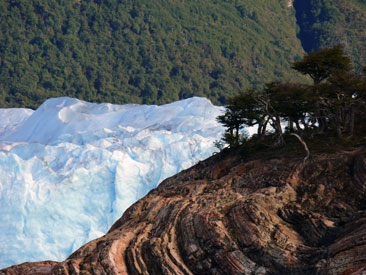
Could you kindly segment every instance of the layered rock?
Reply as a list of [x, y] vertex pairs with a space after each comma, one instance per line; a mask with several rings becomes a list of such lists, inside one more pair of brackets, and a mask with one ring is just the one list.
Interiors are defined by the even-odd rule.
[[[361, 149], [350, 152], [316, 155], [304, 164], [301, 157], [274, 157], [258, 160], [244, 160], [239, 153], [224, 153], [216, 155], [205, 161], [164, 181], [155, 189], [128, 209], [105, 236], [88, 243], [75, 252], [66, 260], [54, 266], [49, 272], [53, 274], [363, 274], [366, 270], [366, 149]], [[0, 271], [0, 274], [13, 274], [15, 267]]]
[[3, 270], [0, 270], [0, 274], [4, 274], [15, 275], [23, 274], [42, 275], [51, 274], [52, 270], [53, 267], [58, 264], [57, 262], [53, 261], [44, 261], [42, 262], [27, 262], [19, 265], [13, 266]]

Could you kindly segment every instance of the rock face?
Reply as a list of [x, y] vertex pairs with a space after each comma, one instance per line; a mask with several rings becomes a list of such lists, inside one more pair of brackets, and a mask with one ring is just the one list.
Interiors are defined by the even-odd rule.
[[23, 274], [42, 275], [51, 274], [52, 268], [59, 263], [52, 261], [44, 261], [42, 262], [27, 262], [19, 265], [13, 266], [3, 270], [0, 270], [0, 274], [5, 274], [14, 275]]
[[[341, 152], [314, 156], [304, 164], [301, 157], [282, 157], [243, 161], [239, 154], [218, 154], [205, 161], [166, 180], [127, 210], [106, 235], [83, 246], [63, 262], [53, 266], [49, 273], [60, 274], [365, 274], [366, 270], [366, 149], [361, 149], [351, 152]], [[15, 274], [16, 266], [0, 271], [0, 274]]]

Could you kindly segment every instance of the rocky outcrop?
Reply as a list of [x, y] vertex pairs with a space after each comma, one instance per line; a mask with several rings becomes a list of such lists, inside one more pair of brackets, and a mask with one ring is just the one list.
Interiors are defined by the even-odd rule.
[[[166, 180], [127, 210], [106, 235], [83, 246], [64, 261], [55, 265], [49, 273], [60, 274], [366, 274], [366, 150], [360, 149], [355, 151], [318, 155], [304, 163], [301, 157], [275, 157], [258, 160], [244, 161], [239, 154], [219, 154]], [[10, 269], [0, 270], [0, 274], [12, 274]]]
[[42, 275], [51, 274], [52, 268], [59, 263], [52, 261], [44, 261], [42, 262], [27, 262], [19, 265], [13, 266], [3, 270], [0, 270], [0, 274], [17, 275], [22, 274]]

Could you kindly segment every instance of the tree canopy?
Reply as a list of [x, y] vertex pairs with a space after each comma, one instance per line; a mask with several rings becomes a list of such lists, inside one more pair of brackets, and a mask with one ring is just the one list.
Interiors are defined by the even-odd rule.
[[366, 30], [364, 27], [366, 24], [366, 2], [363, 0], [296, 0], [294, 3], [298, 27], [298, 36], [302, 42], [304, 50], [309, 53], [319, 51], [320, 49], [332, 47], [337, 44], [342, 44], [345, 51], [351, 58], [355, 66], [356, 72], [360, 73], [366, 61], [365, 53], [366, 49], [365, 39], [366, 35]]
[[[325, 134], [334, 132], [340, 138], [345, 135], [352, 136], [358, 121], [362, 124], [366, 118], [365, 102], [366, 96], [366, 74], [358, 74], [351, 70], [351, 60], [345, 55], [341, 46], [338, 45], [332, 48], [323, 49], [318, 52], [311, 53], [304, 56], [303, 60], [294, 62], [294, 68], [304, 74], [313, 74], [314, 83], [311, 85], [307, 84], [283, 82], [270, 82], [261, 90], [256, 92], [251, 90], [242, 92], [230, 99], [224, 114], [218, 117], [218, 121], [228, 128], [224, 140], [231, 146], [240, 145], [240, 130], [245, 126], [258, 126], [256, 138], [262, 139], [265, 135], [270, 134], [275, 138], [275, 144], [280, 145], [285, 143], [283, 135], [283, 122], [288, 124], [287, 131], [295, 133], [299, 136], [310, 135], [317, 133]], [[236, 130], [232, 131], [233, 124]]]
[[356, 71], [360, 73], [365, 62], [366, 8], [364, 0], [295, 0], [294, 7], [288, 7], [288, 0], [228, 0], [222, 1], [200, 0], [195, 1], [161, 0], [85, 0], [81, 1], [33, 0], [0, 0], [0, 107], [36, 107], [49, 97], [69, 96], [94, 102], [161, 104], [196, 95], [208, 97], [216, 104], [224, 104], [227, 98], [235, 95], [237, 90], [262, 89], [267, 81], [300, 81], [305, 78], [291, 69], [291, 60], [300, 60], [304, 52], [310, 52], [341, 43], [356, 65]]
[[301, 73], [305, 75], [309, 75], [315, 84], [318, 84], [322, 81], [339, 72], [349, 72], [352, 68], [352, 63], [350, 57], [345, 55], [342, 45], [339, 44], [331, 48], [327, 48], [323, 49], [317, 52], [313, 52], [305, 55], [301, 61], [294, 62], [292, 68]]
[[76, 1], [6, 0], [0, 2], [0, 107], [36, 107], [49, 97], [68, 96], [95, 102], [161, 104], [195, 96], [205, 96], [217, 104], [224, 104], [226, 98], [234, 95], [236, 90], [261, 87], [266, 80], [298, 77], [290, 68], [291, 64], [289, 60], [300, 56], [304, 53], [296, 36], [296, 24], [293, 10], [286, 6], [285, 1], [251, 0], [220, 1], [202, 0], [197, 1], [161, 0], [90, 0]]

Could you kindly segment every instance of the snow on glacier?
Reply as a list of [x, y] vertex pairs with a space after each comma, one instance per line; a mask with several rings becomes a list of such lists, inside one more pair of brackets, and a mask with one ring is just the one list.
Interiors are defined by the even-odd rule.
[[210, 156], [215, 150], [213, 143], [220, 138], [224, 130], [216, 121], [216, 117], [222, 113], [223, 108], [212, 105], [207, 99], [196, 97], [160, 106], [96, 104], [66, 97], [46, 100], [36, 111], [25, 109], [0, 109], [0, 268], [27, 261], [54, 260], [61, 261], [76, 249], [85, 243], [104, 234], [129, 206], [148, 192], [164, 179]]

